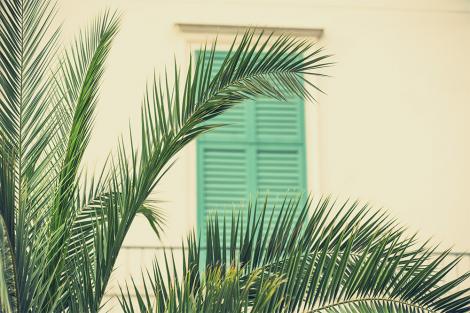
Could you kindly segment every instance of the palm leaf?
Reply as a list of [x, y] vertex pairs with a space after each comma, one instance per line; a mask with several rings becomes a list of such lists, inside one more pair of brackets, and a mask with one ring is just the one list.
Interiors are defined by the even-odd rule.
[[[360, 207], [357, 202], [346, 202], [339, 205], [327, 198], [319, 200], [312, 209], [310, 199], [303, 203], [298, 199], [286, 200], [279, 209], [266, 208], [268, 200], [259, 209], [256, 203], [245, 214], [239, 213], [235, 222], [227, 229], [222, 217], [211, 217], [207, 225], [207, 247], [206, 264], [201, 267], [201, 248], [192, 235], [188, 241], [188, 256], [183, 259], [183, 275], [190, 275], [189, 284], [175, 280], [186, 293], [194, 293], [213, 271], [227, 273], [234, 268], [244, 274], [239, 277], [241, 287], [252, 273], [261, 271], [264, 277], [281, 277], [283, 282], [272, 291], [273, 295], [266, 305], [264, 312], [464, 312], [470, 311], [470, 300], [469, 289], [458, 289], [470, 275], [469, 272], [456, 279], [449, 279], [448, 274], [460, 260], [446, 261], [449, 251], [435, 255], [433, 249], [416, 243], [414, 237], [408, 237], [405, 230], [383, 212], [376, 211], [366, 205]], [[158, 270], [144, 282], [144, 289], [155, 285], [161, 275]], [[146, 295], [136, 289], [137, 297], [159, 298], [157, 292]], [[131, 302], [130, 292], [122, 295], [121, 304]], [[170, 275], [181, 270], [174, 265], [168, 267]], [[167, 307], [160, 307], [153, 312], [169, 312]], [[241, 222], [242, 216], [248, 221], [245, 228]], [[253, 298], [258, 294], [255, 286], [252, 290]], [[273, 218], [274, 212], [280, 212], [278, 216]], [[268, 225], [264, 230], [261, 225]]]
[[[226, 270], [215, 269], [208, 274], [197, 289], [191, 289], [191, 272], [185, 272], [182, 277], [167, 275], [166, 271], [175, 264], [169, 265], [170, 260], [165, 257], [166, 269], [161, 268], [154, 262], [153, 272], [147, 272], [148, 284], [144, 285], [142, 293], [133, 280], [132, 287], [127, 286], [120, 292], [124, 295], [119, 300], [124, 313], [141, 312], [192, 313], [204, 312], [211, 313], [238, 313], [247, 312], [248, 307], [252, 313], [266, 312], [268, 305], [272, 303], [275, 290], [281, 286], [283, 282], [281, 278], [272, 276], [268, 277], [260, 270], [254, 271], [247, 275], [234, 268]], [[131, 292], [135, 293], [137, 301], [132, 301]], [[255, 288], [257, 293], [252, 293]], [[280, 301], [276, 304], [280, 306]]]
[[[21, 190], [28, 188], [33, 192], [37, 182], [37, 164], [52, 132], [51, 122], [49, 118], [50, 108], [47, 100], [50, 85], [45, 77], [54, 52], [58, 31], [50, 28], [55, 12], [55, 6], [49, 1], [13, 1], [7, 0], [0, 4], [1, 15], [0, 24], [0, 135], [3, 144], [10, 149], [15, 161], [11, 164], [14, 168], [16, 186], [9, 192], [14, 192], [14, 198], [16, 202], [20, 201]], [[5, 221], [10, 229], [11, 221], [7, 217]], [[14, 234], [10, 233], [13, 242]]]
[[94, 119], [94, 113], [98, 97], [100, 82], [104, 72], [105, 61], [109, 52], [112, 42], [117, 32], [119, 20], [116, 14], [106, 11], [103, 15], [94, 20], [89, 28], [82, 32], [70, 50], [66, 52], [62, 62], [60, 76], [56, 79], [57, 88], [64, 102], [63, 107], [68, 108], [64, 122], [67, 132], [63, 163], [60, 173], [60, 180], [56, 203], [57, 217], [56, 224], [61, 225], [71, 214], [67, 209], [73, 207], [74, 196], [77, 183], [77, 175], [79, 171], [81, 161], [90, 137]]

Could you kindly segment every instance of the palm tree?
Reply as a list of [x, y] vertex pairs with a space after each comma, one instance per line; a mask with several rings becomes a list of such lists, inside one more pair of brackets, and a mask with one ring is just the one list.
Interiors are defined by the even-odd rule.
[[[230, 217], [211, 217], [207, 226], [207, 239], [203, 247], [194, 234], [189, 236], [184, 251], [182, 266], [177, 266], [172, 253], [165, 254], [163, 265], [155, 262], [152, 270], [142, 274], [143, 285], [139, 287], [134, 281], [121, 290], [120, 304], [124, 312], [187, 313], [192, 312], [228, 313], [263, 312], [303, 313], [422, 312], [470, 312], [470, 289], [457, 288], [470, 276], [469, 272], [457, 278], [449, 279], [448, 275], [460, 260], [448, 261], [449, 251], [434, 253], [435, 249], [419, 243], [415, 236], [408, 236], [405, 229], [389, 216], [386, 211], [375, 210], [366, 204], [348, 201], [339, 203], [328, 198], [316, 200], [287, 199], [277, 207], [268, 207], [268, 201], [249, 204], [247, 210], [235, 213]], [[235, 221], [228, 226], [228, 220]]]
[[328, 65], [321, 50], [311, 50], [311, 44], [287, 36], [263, 41], [251, 32], [246, 34], [233, 46], [218, 73], [212, 78], [212, 65], [215, 47], [203, 51], [197, 59], [192, 61], [186, 74], [182, 76], [176, 64], [173, 75], [152, 82], [147, 88], [142, 105], [139, 143], [132, 132], [118, 140], [116, 148], [99, 174], [87, 174], [82, 160], [92, 133], [94, 116], [106, 59], [119, 26], [119, 16], [107, 11], [80, 33], [69, 47], [63, 49], [58, 45], [59, 29], [54, 28], [55, 5], [47, 0], [1, 0], [0, 5], [0, 251], [0, 307], [2, 312], [98, 312], [103, 304], [103, 297], [124, 239], [136, 215], [144, 214], [158, 235], [164, 221], [150, 194], [168, 169], [173, 156], [195, 137], [218, 126], [209, 120], [246, 99], [262, 95], [282, 99], [286, 93], [310, 96], [304, 86], [305, 78], [318, 74], [316, 70]]
[[[287, 93], [312, 98], [306, 86], [317, 87], [308, 80], [329, 63], [321, 49], [312, 49], [312, 44], [286, 36], [264, 38], [249, 32], [234, 43], [218, 72], [212, 75], [215, 46], [204, 49], [182, 76], [176, 64], [172, 73], [150, 83], [144, 95], [138, 137], [131, 132], [118, 140], [116, 150], [111, 153], [107, 162], [97, 174], [87, 174], [82, 160], [92, 133], [94, 116], [106, 59], [119, 26], [119, 18], [115, 13], [105, 12], [80, 33], [69, 47], [61, 48], [58, 42], [60, 31], [54, 27], [55, 4], [47, 0], [1, 0], [0, 5], [0, 282], [0, 312], [97, 312], [102, 308], [104, 295], [123, 241], [136, 215], [145, 215], [158, 236], [163, 226], [162, 212], [156, 206], [150, 194], [170, 167], [173, 156], [197, 136], [219, 126], [210, 120], [243, 100], [259, 96], [268, 96], [282, 100]], [[273, 310], [295, 310], [301, 301], [307, 306], [314, 302], [309, 297], [320, 298], [322, 303], [344, 298], [364, 284], [378, 289], [386, 278], [365, 280], [362, 268], [377, 259], [383, 260], [387, 275], [405, 274], [408, 293], [391, 289], [415, 308], [425, 305], [437, 310], [464, 310], [469, 297], [462, 293], [451, 293], [461, 280], [443, 284], [443, 272], [437, 271], [440, 258], [431, 261], [426, 249], [402, 248], [407, 243], [396, 237], [392, 248], [383, 236], [371, 236], [382, 230], [393, 231], [387, 220], [377, 219], [352, 233], [343, 230], [341, 240], [333, 238], [335, 228], [324, 228], [313, 219], [313, 226], [284, 232], [282, 236], [302, 234], [303, 240], [290, 247], [267, 249], [259, 245], [259, 259], [245, 254], [248, 245], [230, 245], [231, 251], [241, 250], [243, 258], [234, 252], [228, 257], [224, 254], [228, 246], [217, 246], [219, 223], [213, 222], [208, 249], [208, 267], [198, 273], [199, 248], [194, 237], [190, 242], [189, 259], [183, 272], [192, 279], [172, 280], [168, 286], [155, 270], [156, 290], [167, 291], [158, 303], [162, 310], [184, 312], [183, 303], [207, 306], [204, 312]], [[290, 266], [325, 286], [318, 296], [294, 288], [284, 270]], [[345, 274], [334, 278], [342, 296], [337, 296], [324, 280], [329, 281], [342, 255], [349, 258], [339, 263]], [[355, 270], [361, 274], [346, 287], [346, 277]], [[278, 241], [280, 237], [273, 231], [259, 237]], [[322, 266], [317, 266], [315, 250], [322, 256]], [[311, 217], [324, 218], [327, 213], [320, 211]], [[323, 274], [308, 276], [307, 268]], [[423, 293], [424, 300], [415, 296], [417, 290]], [[239, 233], [255, 234], [251, 228]], [[307, 219], [307, 209], [302, 209], [303, 219]], [[291, 293], [280, 291], [291, 285]], [[292, 215], [290, 209], [285, 209], [285, 217]], [[364, 217], [352, 212], [347, 216]], [[395, 252], [404, 254], [397, 260]], [[301, 244], [307, 249], [300, 254]], [[305, 288], [313, 286], [309, 280]]]

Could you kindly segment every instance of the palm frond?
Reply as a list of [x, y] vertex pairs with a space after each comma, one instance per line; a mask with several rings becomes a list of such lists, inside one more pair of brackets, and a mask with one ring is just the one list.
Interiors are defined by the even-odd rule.
[[54, 282], [51, 286], [50, 292], [54, 293], [60, 289], [64, 290], [61, 298], [62, 306], [66, 307], [72, 304], [70, 290], [63, 287], [70, 285], [69, 279], [81, 280], [76, 277], [77, 273], [75, 266], [77, 258], [83, 257], [81, 250], [85, 250], [89, 259], [93, 251], [94, 219], [100, 214], [95, 212], [100, 206], [101, 198], [106, 197], [102, 188], [102, 181], [107, 177], [100, 177], [89, 186], [83, 183], [80, 176], [81, 162], [90, 138], [94, 119], [94, 113], [97, 102], [106, 59], [109, 53], [112, 42], [118, 30], [119, 18], [116, 13], [106, 11], [92, 22], [90, 26], [77, 37], [74, 43], [64, 54], [60, 62], [60, 67], [54, 79], [54, 98], [57, 102], [55, 112], [56, 116], [61, 122], [57, 131], [56, 141], [52, 143], [55, 149], [51, 162], [55, 164], [56, 190], [49, 226], [52, 233], [61, 228], [60, 252], [50, 250], [51, 266], [61, 274], [56, 276]]
[[[227, 270], [215, 269], [206, 276], [197, 289], [191, 289], [191, 273], [186, 271], [180, 279], [177, 274], [166, 273], [174, 264], [174, 259], [165, 258], [166, 267], [162, 269], [154, 262], [153, 272], [147, 272], [146, 276], [148, 284], [144, 284], [143, 293], [139, 289], [134, 280], [131, 287], [127, 286], [120, 291], [123, 295], [119, 300], [124, 313], [143, 312], [189, 313], [205, 312], [210, 313], [238, 313], [247, 312], [247, 308], [250, 308], [249, 312], [255, 313], [266, 312], [268, 305], [272, 303], [276, 290], [282, 286], [283, 282], [282, 278], [264, 275], [263, 271], [257, 270], [246, 275], [234, 267]], [[135, 301], [132, 301], [132, 291], [136, 296]], [[279, 299], [277, 305], [282, 304]], [[256, 293], [252, 292], [256, 289]]]
[[[24, 201], [24, 190], [28, 190], [33, 195], [43, 185], [38, 183], [37, 179], [41, 174], [37, 166], [53, 130], [49, 119], [50, 109], [48, 98], [50, 87], [47, 77], [47, 70], [50, 64], [55, 48], [58, 31], [50, 28], [55, 12], [55, 6], [49, 1], [41, 1], [37, 0], [23, 1], [6, 0], [0, 4], [1, 17], [0, 27], [0, 136], [2, 143], [5, 147], [1, 152], [10, 154], [3, 155], [1, 159], [10, 159], [9, 165], [12, 169], [4, 168], [6, 172], [14, 173], [13, 185], [2, 191], [12, 193], [3, 197], [14, 199], [15, 205], [2, 208], [14, 249], [16, 245], [16, 233], [12, 232], [16, 210], [21, 214], [27, 214], [18, 208]], [[33, 216], [36, 212], [32, 207], [29, 213]], [[29, 216], [24, 218], [29, 221]]]
[[[435, 255], [435, 249], [417, 243], [414, 237], [408, 237], [405, 230], [383, 212], [376, 211], [366, 205], [360, 207], [357, 202], [345, 202], [338, 205], [327, 198], [318, 201], [312, 210], [310, 199], [303, 203], [298, 199], [286, 200], [280, 208], [266, 208], [267, 201], [260, 207], [255, 203], [244, 215], [240, 212], [228, 230], [223, 217], [212, 217], [207, 225], [207, 250], [204, 256], [199, 244], [193, 235], [188, 240], [188, 254], [184, 257], [182, 270], [174, 265], [167, 266], [168, 275], [183, 270], [183, 275], [190, 275], [189, 283], [173, 280], [187, 293], [196, 292], [202, 283], [213, 271], [227, 273], [234, 268], [242, 273], [240, 280], [240, 289], [252, 273], [261, 271], [263, 277], [279, 277], [282, 281], [265, 307], [265, 312], [464, 312], [470, 311], [470, 289], [459, 289], [470, 274], [469, 272], [453, 280], [447, 276], [460, 260], [447, 261], [448, 251]], [[144, 282], [144, 290], [151, 289], [161, 275], [158, 271]], [[129, 303], [132, 299], [129, 293], [123, 295], [122, 304]], [[149, 296], [136, 289], [137, 298]], [[154, 312], [167, 312], [168, 307], [161, 307]], [[257, 288], [253, 287], [252, 296], [257, 296]], [[159, 297], [156, 292], [150, 295], [151, 299]], [[157, 291], [166, 290], [158, 285]], [[202, 266], [201, 262], [205, 257], [206, 263]]]
[[89, 28], [79, 35], [71, 49], [67, 51], [61, 64], [60, 76], [56, 80], [61, 99], [65, 102], [64, 106], [69, 110], [64, 110], [66, 118], [63, 122], [67, 130], [65, 152], [63, 163], [60, 173], [59, 191], [57, 195], [57, 219], [56, 224], [61, 225], [70, 215], [67, 209], [73, 207], [71, 202], [74, 201], [75, 188], [77, 184], [77, 176], [82, 158], [90, 138], [94, 119], [94, 113], [98, 97], [100, 82], [104, 72], [105, 61], [109, 53], [112, 42], [118, 30], [119, 19], [116, 13], [106, 12], [93, 21]]

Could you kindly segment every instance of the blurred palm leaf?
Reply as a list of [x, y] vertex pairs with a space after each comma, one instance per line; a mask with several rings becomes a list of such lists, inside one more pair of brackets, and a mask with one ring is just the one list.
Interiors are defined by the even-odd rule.
[[[206, 296], [217, 290], [222, 284], [231, 284], [231, 293], [220, 295], [215, 312], [249, 312], [259, 307], [259, 292], [269, 294], [259, 312], [466, 312], [470, 310], [470, 300], [469, 289], [459, 289], [470, 273], [454, 279], [447, 276], [460, 260], [446, 261], [447, 252], [435, 255], [434, 249], [418, 244], [414, 237], [408, 237], [402, 228], [384, 212], [372, 210], [369, 206], [347, 201], [339, 205], [326, 198], [319, 200], [313, 208], [311, 200], [287, 199], [282, 205], [279, 216], [273, 218], [274, 208], [255, 204], [243, 214], [239, 213], [236, 217], [237, 222], [227, 229], [224, 217], [211, 217], [207, 227], [207, 251], [202, 252], [199, 244], [193, 235], [188, 240], [188, 252], [181, 268], [168, 261], [163, 269], [155, 265], [153, 272], [147, 274], [142, 288], [132, 287], [137, 300], [133, 300], [129, 286], [122, 293], [121, 304], [124, 312], [185, 312], [186, 303], [194, 303], [196, 309], [190, 312], [206, 312], [203, 307], [196, 304], [207, 302]], [[245, 289], [250, 290], [249, 300], [243, 310], [230, 310], [223, 305]], [[231, 275], [233, 271], [241, 274], [234, 281]], [[265, 286], [271, 279], [278, 279], [276, 284]], [[200, 264], [203, 253], [207, 254], [205, 264]], [[242, 222], [243, 217], [249, 220], [247, 224]], [[294, 213], [300, 211], [300, 218]]]

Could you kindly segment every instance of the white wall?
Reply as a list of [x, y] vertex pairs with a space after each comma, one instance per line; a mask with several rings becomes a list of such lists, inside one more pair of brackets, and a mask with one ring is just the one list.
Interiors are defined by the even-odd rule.
[[[309, 182], [319, 182], [310, 188], [335, 195], [358, 198], [388, 209], [413, 231], [419, 230], [423, 238], [432, 237], [446, 247], [451, 244], [459, 251], [470, 251], [470, 203], [467, 197], [470, 180], [470, 125], [467, 121], [470, 116], [470, 0], [417, 1], [397, 0], [368, 1], [272, 0], [191, 1], [121, 0], [95, 1], [62, 0], [61, 15], [65, 20], [64, 36], [68, 37], [102, 8], [113, 7], [123, 12], [122, 28], [110, 57], [103, 86], [95, 133], [88, 158], [92, 164], [97, 164], [114, 145], [116, 135], [127, 129], [129, 119], [137, 117], [146, 81], [152, 76], [153, 68], [162, 73], [165, 65], [171, 66], [174, 55], [184, 64], [187, 59], [185, 39], [175, 26], [176, 22], [322, 28], [325, 32], [321, 42], [338, 63], [327, 72], [333, 76], [320, 84], [329, 95], [320, 97], [315, 109], [318, 113], [313, 127], [318, 133], [309, 135], [317, 140], [308, 165], [318, 162], [318, 171], [309, 171]], [[176, 165], [156, 192], [168, 217], [166, 244], [179, 245], [182, 238], [195, 222], [194, 181], [191, 177], [195, 166], [191, 148], [180, 155]], [[127, 245], [159, 245], [143, 220], [138, 220], [127, 241]], [[129, 255], [135, 267], [145, 263], [137, 255]]]

